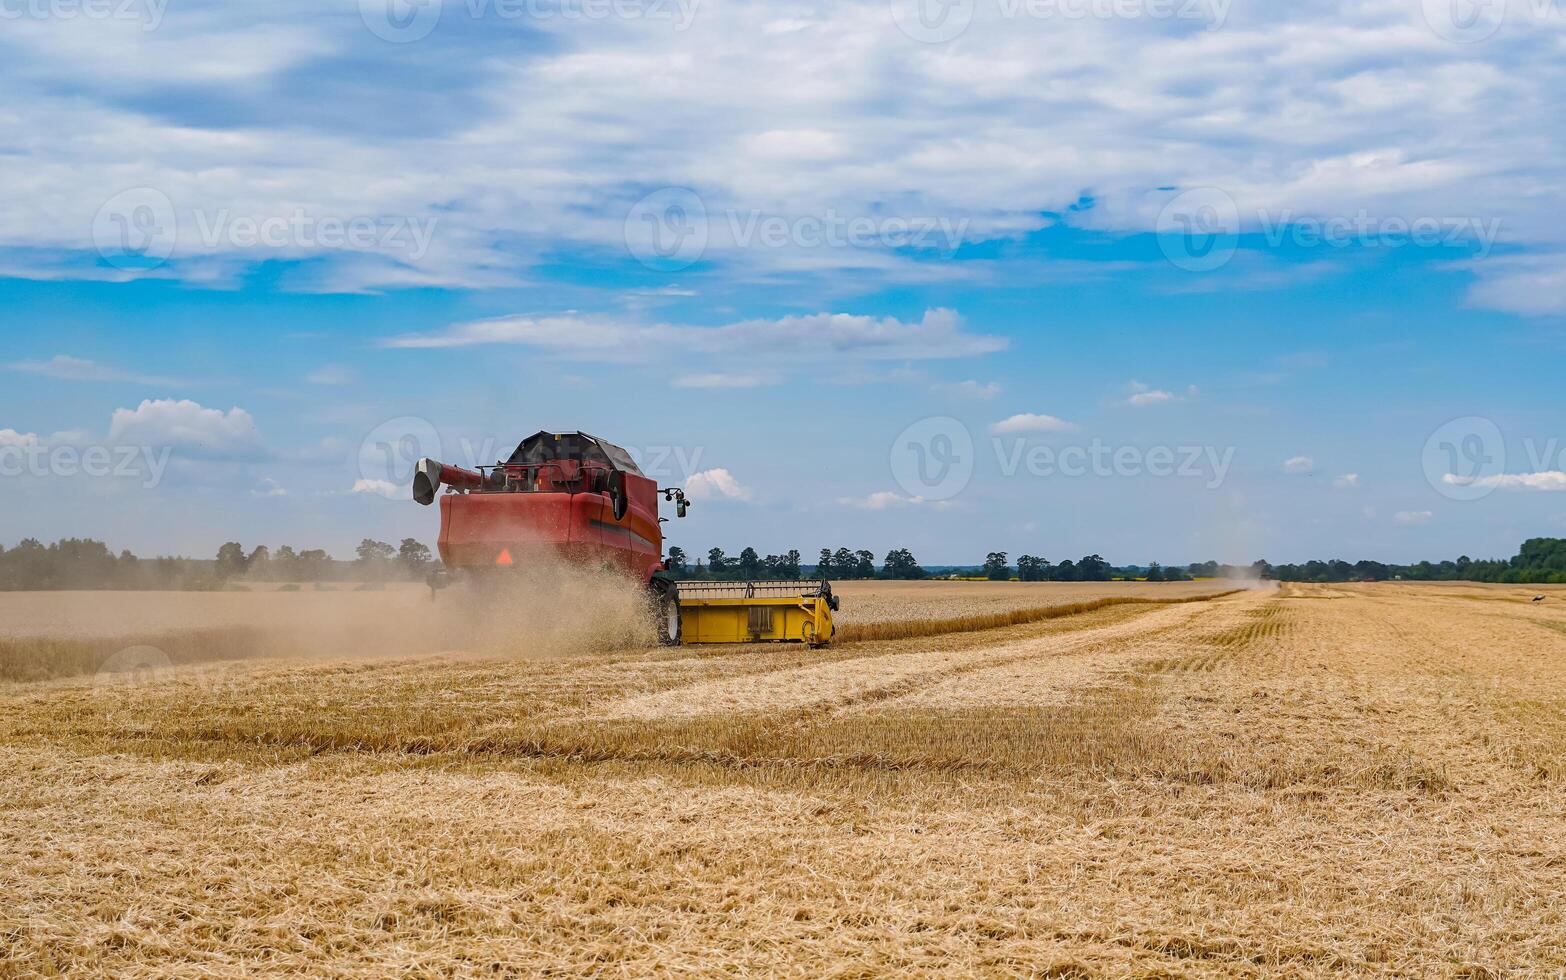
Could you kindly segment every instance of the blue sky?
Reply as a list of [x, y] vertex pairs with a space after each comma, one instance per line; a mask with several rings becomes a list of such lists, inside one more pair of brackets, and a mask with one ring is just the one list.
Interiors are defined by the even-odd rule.
[[907, 546], [926, 563], [977, 562], [991, 549], [1063, 559], [1095, 550], [1114, 562], [1509, 555], [1523, 537], [1565, 533], [1566, 243], [1560, 173], [1566, 15], [1544, 0], [1499, 6], [1412, 0], [1320, 3], [925, 1], [793, 6], [713, 0], [553, 1], [229, 5], [132, 0], [94, 15], [38, 0], [0, 32], [0, 174], [0, 326], [7, 339], [0, 392], [0, 542], [87, 534], [142, 553], [210, 554], [225, 540], [350, 551], [361, 537], [434, 539], [436, 515], [405, 496], [413, 455], [485, 464], [537, 428], [581, 428], [629, 446], [664, 483], [687, 486], [699, 503], [669, 539], [689, 550]]

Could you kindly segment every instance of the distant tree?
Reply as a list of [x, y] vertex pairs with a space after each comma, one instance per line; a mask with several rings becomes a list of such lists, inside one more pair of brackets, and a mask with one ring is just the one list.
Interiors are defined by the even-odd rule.
[[838, 577], [845, 579], [855, 579], [860, 577], [857, 560], [853, 551], [845, 547], [840, 547], [832, 556], [833, 565]]
[[708, 568], [713, 578], [724, 578], [730, 573], [735, 561], [727, 557], [721, 548], [713, 547], [708, 554]]
[[433, 561], [433, 556], [430, 548], [413, 538], [403, 538], [400, 544], [397, 555], [397, 560], [412, 577], [420, 577]]
[[1004, 581], [1010, 579], [1010, 570], [1008, 564], [1008, 557], [1006, 552], [992, 552], [987, 555], [981, 570], [987, 579], [994, 581]]
[[874, 554], [867, 550], [860, 550], [855, 553], [855, 565], [856, 577], [863, 579], [871, 579], [875, 577]]
[[1050, 563], [1044, 558], [1028, 555], [1022, 555], [1017, 561], [1018, 576], [1021, 581], [1046, 581], [1049, 577]]
[[221, 577], [226, 578], [243, 574], [246, 567], [246, 559], [242, 546], [239, 542], [225, 542], [218, 550], [216, 558], [216, 572]]
[[1054, 569], [1051, 575], [1052, 580], [1059, 581], [1077, 581], [1077, 571], [1075, 563], [1071, 559], [1066, 559], [1059, 563]]
[[1147, 569], [1146, 580], [1150, 582], [1162, 582], [1166, 580], [1165, 571], [1159, 562], [1151, 562]]
[[834, 578], [836, 570], [834, 566], [832, 553], [830, 549], [823, 547], [820, 551], [817, 564], [817, 575], [823, 578]]
[[783, 557], [779, 570], [781, 576], [787, 578], [799, 578], [801, 574], [801, 553], [796, 549], [790, 549]]
[[365, 564], [388, 561], [395, 557], [398, 549], [388, 543], [366, 538], [362, 540], [356, 550], [357, 560]]
[[1112, 576], [1112, 569], [1106, 561], [1100, 556], [1093, 554], [1083, 558], [1076, 564], [1077, 580], [1084, 581], [1109, 581]]
[[751, 547], [745, 547], [740, 554], [738, 561], [738, 571], [741, 578], [752, 579], [759, 577], [762, 570], [762, 561], [755, 549]]
[[921, 579], [925, 577], [926, 572], [917, 562], [909, 550], [905, 548], [889, 551], [885, 558], [883, 566], [883, 572], [888, 578], [902, 580]]
[[675, 546], [669, 548], [668, 553], [669, 571], [677, 575], [685, 575], [688, 570], [688, 557], [682, 548]]

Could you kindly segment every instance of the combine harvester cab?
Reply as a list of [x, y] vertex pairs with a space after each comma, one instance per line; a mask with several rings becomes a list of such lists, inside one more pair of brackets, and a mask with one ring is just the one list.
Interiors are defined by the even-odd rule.
[[438, 549], [444, 567], [430, 578], [433, 591], [445, 586], [452, 575], [492, 578], [516, 571], [545, 554], [578, 566], [613, 570], [647, 592], [661, 643], [795, 641], [819, 645], [829, 642], [833, 632], [831, 614], [838, 606], [827, 582], [676, 582], [667, 574], [658, 497], [675, 504], [677, 517], [685, 517], [689, 503], [681, 488], [658, 488], [624, 449], [583, 432], [540, 432], [522, 441], [508, 460], [470, 470], [425, 458], [416, 464], [412, 490], [414, 501], [427, 506], [439, 499], [440, 521]]

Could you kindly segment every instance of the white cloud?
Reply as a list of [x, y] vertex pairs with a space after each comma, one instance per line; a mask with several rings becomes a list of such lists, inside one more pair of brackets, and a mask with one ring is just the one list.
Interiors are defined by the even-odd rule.
[[7, 365], [10, 370], [33, 374], [59, 380], [87, 382], [124, 382], [151, 385], [160, 385], [172, 383], [165, 379], [132, 373], [113, 368], [90, 360], [59, 354], [46, 361], [21, 361]]
[[1566, 491], [1566, 472], [1556, 470], [1530, 473], [1502, 474], [1476, 478], [1465, 478], [1450, 473], [1443, 475], [1443, 481], [1449, 485], [1483, 487], [1515, 490]]
[[362, 479], [356, 480], [349, 493], [357, 494], [371, 494], [393, 499], [405, 495], [409, 490], [405, 487], [401, 487], [389, 481], [376, 479]]
[[1292, 474], [1308, 474], [1314, 470], [1315, 462], [1310, 456], [1298, 455], [1284, 461], [1283, 466], [1285, 472]]
[[[265, 6], [205, 5], [150, 32], [130, 18], [77, 30], [25, 19], [7, 25], [7, 130], [29, 134], [16, 159], [19, 183], [0, 205], [0, 244], [36, 250], [39, 266], [66, 249], [90, 253], [92, 220], [107, 188], [160, 187], [173, 199], [182, 230], [194, 230], [193, 215], [276, 216], [299, 204], [319, 216], [397, 215], [441, 221], [434, 245], [417, 261], [389, 249], [332, 253], [334, 282], [346, 288], [406, 284], [513, 284], [570, 245], [623, 258], [626, 211], [649, 187], [695, 187], [705, 200], [708, 261], [740, 267], [749, 277], [848, 268], [884, 279], [961, 275], [953, 263], [921, 262], [897, 248], [743, 249], [725, 215], [758, 210], [790, 220], [827, 215], [968, 216], [971, 240], [1006, 239], [1041, 224], [1040, 211], [1063, 213], [1090, 186], [1095, 202], [1070, 220], [1112, 232], [1149, 230], [1172, 187], [1224, 186], [1248, 217], [1260, 206], [1312, 215], [1486, 215], [1503, 220], [1511, 238], [1560, 244], [1559, 51], [1543, 26], [1517, 15], [1486, 44], [1452, 44], [1436, 36], [1409, 0], [1288, 4], [1262, 14], [1224, 3], [1194, 4], [1195, 12], [1228, 15], [1221, 23], [1183, 17], [1112, 23], [1100, 18], [1001, 16], [1004, 5], [978, 4], [961, 39], [921, 46], [894, 27], [885, 2], [796, 7], [784, 18], [769, 4], [690, 4], [691, 21], [611, 18], [589, 30], [572, 17], [528, 17], [543, 43], [518, 48], [502, 23], [472, 24], [478, 5], [450, 4], [416, 60], [370, 33], [355, 10], [328, 17], [295, 0]], [[263, 257], [181, 233], [175, 258], [179, 276], [226, 275]], [[325, 100], [306, 80], [348, 62], [375, 78], [396, 66], [403, 87], [368, 85]], [[768, 104], [767, 120], [736, 120], [735, 106]], [[898, 99], [922, 106], [919, 113], [886, 113], [880, 108]], [[1098, 93], [1090, 111], [1062, 95], [1075, 90]], [[77, 262], [77, 274], [103, 276], [102, 263]]]
[[143, 400], [136, 409], [116, 408], [110, 420], [108, 438], [111, 443], [176, 446], [187, 452], [219, 458], [252, 453], [258, 448], [259, 434], [252, 417], [243, 408], [234, 407], [227, 412], [206, 408], [191, 400]]
[[1000, 394], [1002, 390], [1001, 384], [993, 381], [984, 383], [973, 380], [965, 380], [960, 382], [950, 383], [938, 383], [932, 386], [935, 391], [944, 393], [958, 397], [980, 400], [991, 400]]
[[741, 389], [768, 386], [778, 383], [778, 378], [747, 374], [706, 373], [706, 374], [687, 375], [676, 378], [671, 383], [673, 387], [693, 389]]
[[714, 468], [693, 474], [685, 482], [685, 491], [692, 500], [707, 500], [724, 499], [742, 501], [749, 501], [753, 495], [751, 490], [743, 485], [725, 468]]
[[287, 490], [271, 478], [263, 478], [260, 488], [253, 488], [250, 492], [250, 496], [261, 497], [281, 497], [287, 495]]
[[1177, 396], [1167, 391], [1156, 389], [1136, 392], [1128, 397], [1127, 404], [1136, 407], [1145, 407], [1177, 400]]
[[306, 375], [306, 380], [312, 384], [323, 385], [343, 385], [351, 383], [355, 378], [354, 371], [339, 365], [325, 365]]
[[10, 428], [0, 429], [0, 447], [30, 448], [40, 445], [40, 438], [34, 433], [23, 433]]
[[911, 360], [956, 358], [995, 352], [1008, 346], [1004, 338], [965, 332], [960, 315], [948, 309], [930, 309], [917, 321], [839, 313], [823, 313], [768, 320], [747, 320], [713, 328], [662, 323], [644, 324], [607, 316], [569, 313], [551, 316], [517, 316], [455, 324], [436, 334], [406, 335], [386, 340], [384, 346], [399, 348], [446, 348], [501, 344], [534, 347], [568, 360], [630, 361], [696, 355], [745, 358], [765, 356], [776, 361]]
[[1066, 432], [1073, 431], [1077, 428], [1075, 424], [1051, 415], [1020, 413], [994, 423], [990, 427], [990, 433], [999, 435], [1045, 432]]
[[1430, 522], [1433, 517], [1432, 511], [1399, 511], [1394, 516], [1395, 523], [1404, 525], [1421, 525]]
[[1347, 473], [1340, 476], [1334, 480], [1334, 486], [1341, 489], [1356, 488], [1360, 486], [1360, 476], [1356, 473]]
[[1468, 294], [1469, 301], [1475, 305], [1531, 316], [1545, 316], [1566, 313], [1566, 252], [1557, 252], [1536, 255], [1494, 256], [1464, 265], [1478, 277]]
[[878, 491], [861, 498], [839, 498], [839, 503], [845, 506], [874, 511], [908, 507], [928, 507], [935, 510], [945, 510], [954, 505], [949, 501], [930, 501], [918, 496], [903, 496], [891, 491]]
[[1157, 389], [1133, 379], [1127, 386], [1128, 395], [1124, 403], [1133, 407], [1148, 407], [1197, 397], [1198, 391], [1197, 386], [1191, 385], [1187, 387], [1185, 396], [1181, 396], [1167, 390]]

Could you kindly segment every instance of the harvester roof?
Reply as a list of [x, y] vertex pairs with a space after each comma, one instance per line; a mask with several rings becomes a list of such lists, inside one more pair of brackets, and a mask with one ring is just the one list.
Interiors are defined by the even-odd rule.
[[510, 464], [539, 464], [565, 460], [597, 462], [639, 476], [643, 474], [628, 452], [622, 448], [599, 438], [582, 432], [556, 432], [541, 431], [521, 441], [509, 460]]

